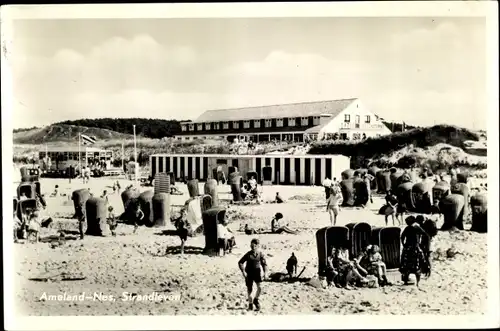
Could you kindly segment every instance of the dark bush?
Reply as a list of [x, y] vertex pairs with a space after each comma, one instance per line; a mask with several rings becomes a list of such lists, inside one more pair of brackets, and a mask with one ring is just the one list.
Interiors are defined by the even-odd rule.
[[470, 140], [479, 141], [478, 135], [466, 129], [454, 126], [442, 125], [437, 125], [429, 128], [420, 128], [379, 137], [375, 138], [369, 138], [361, 142], [353, 141], [321, 141], [313, 143], [309, 154], [323, 155], [326, 154], [339, 154], [354, 157], [361, 156], [369, 158], [379, 154], [388, 154], [411, 144], [417, 147], [423, 147], [432, 146], [441, 143], [446, 143], [458, 147], [463, 148], [463, 141]]

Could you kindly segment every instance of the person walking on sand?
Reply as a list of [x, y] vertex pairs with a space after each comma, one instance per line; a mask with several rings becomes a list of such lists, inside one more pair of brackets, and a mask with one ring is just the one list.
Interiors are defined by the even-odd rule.
[[[251, 240], [251, 250], [249, 251], [239, 260], [238, 265], [244, 278], [247, 289], [248, 301], [248, 310], [253, 310], [254, 306], [258, 312], [260, 309], [260, 304], [259, 299], [261, 292], [261, 281], [267, 278], [267, 263], [263, 253], [259, 249], [260, 244], [257, 238]], [[254, 300], [252, 300], [253, 283], [256, 284], [257, 289]]]
[[331, 223], [334, 227], [336, 224], [338, 214], [339, 216], [340, 208], [340, 203], [341, 205], [343, 199], [342, 196], [340, 188], [335, 185], [331, 187], [331, 193], [327, 201], [327, 205], [326, 209], [329, 214]]

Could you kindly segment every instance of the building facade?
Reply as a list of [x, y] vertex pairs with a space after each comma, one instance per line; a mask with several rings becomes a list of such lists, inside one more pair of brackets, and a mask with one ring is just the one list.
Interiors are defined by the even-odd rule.
[[[256, 172], [260, 184], [264, 179], [276, 185], [316, 185], [320, 186], [326, 177], [340, 179], [342, 171], [350, 168], [350, 158], [342, 155], [216, 155], [208, 155], [156, 154], [150, 156], [150, 174], [153, 178], [157, 173], [165, 173], [172, 172], [177, 180], [194, 179], [205, 181], [213, 177], [213, 170], [220, 168], [227, 175], [231, 167], [236, 168], [246, 180], [248, 172]], [[265, 178], [265, 168], [268, 168], [268, 179]]]
[[205, 112], [194, 121], [181, 123], [181, 133], [174, 138], [183, 140], [223, 138], [232, 141], [236, 138], [261, 142], [276, 140], [281, 141], [285, 140], [301, 142], [307, 139], [319, 140], [332, 138], [336, 135], [339, 139], [360, 139], [388, 134], [392, 133], [381, 121], [378, 116], [369, 111], [358, 99], [344, 99], [338, 100], [289, 104], [232, 109], [214, 110], [209, 110]]

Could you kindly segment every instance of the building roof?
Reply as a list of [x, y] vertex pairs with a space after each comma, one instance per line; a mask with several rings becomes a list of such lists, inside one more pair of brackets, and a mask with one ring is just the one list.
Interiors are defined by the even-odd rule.
[[79, 148], [77, 144], [76, 146], [48, 146], [47, 149], [44, 147], [41, 147], [39, 151], [41, 152], [45, 152], [46, 150], [49, 152], [78, 152], [79, 150], [82, 152], [100, 152], [105, 151], [104, 149], [92, 147], [82, 146]]
[[334, 117], [348, 107], [357, 98], [346, 99], [298, 103], [275, 105], [230, 109], [210, 110], [206, 111], [196, 119], [193, 123], [210, 122], [218, 122], [229, 121], [246, 120], [261, 119], [294, 117], [319, 116], [323, 114], [330, 114]]

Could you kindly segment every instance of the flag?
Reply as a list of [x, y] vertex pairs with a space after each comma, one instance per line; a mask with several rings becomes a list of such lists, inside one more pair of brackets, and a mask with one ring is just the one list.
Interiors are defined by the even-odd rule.
[[81, 136], [82, 144], [87, 145], [91, 145], [95, 143], [96, 141], [97, 140], [93, 137], [88, 136], [83, 134], [81, 134]]

